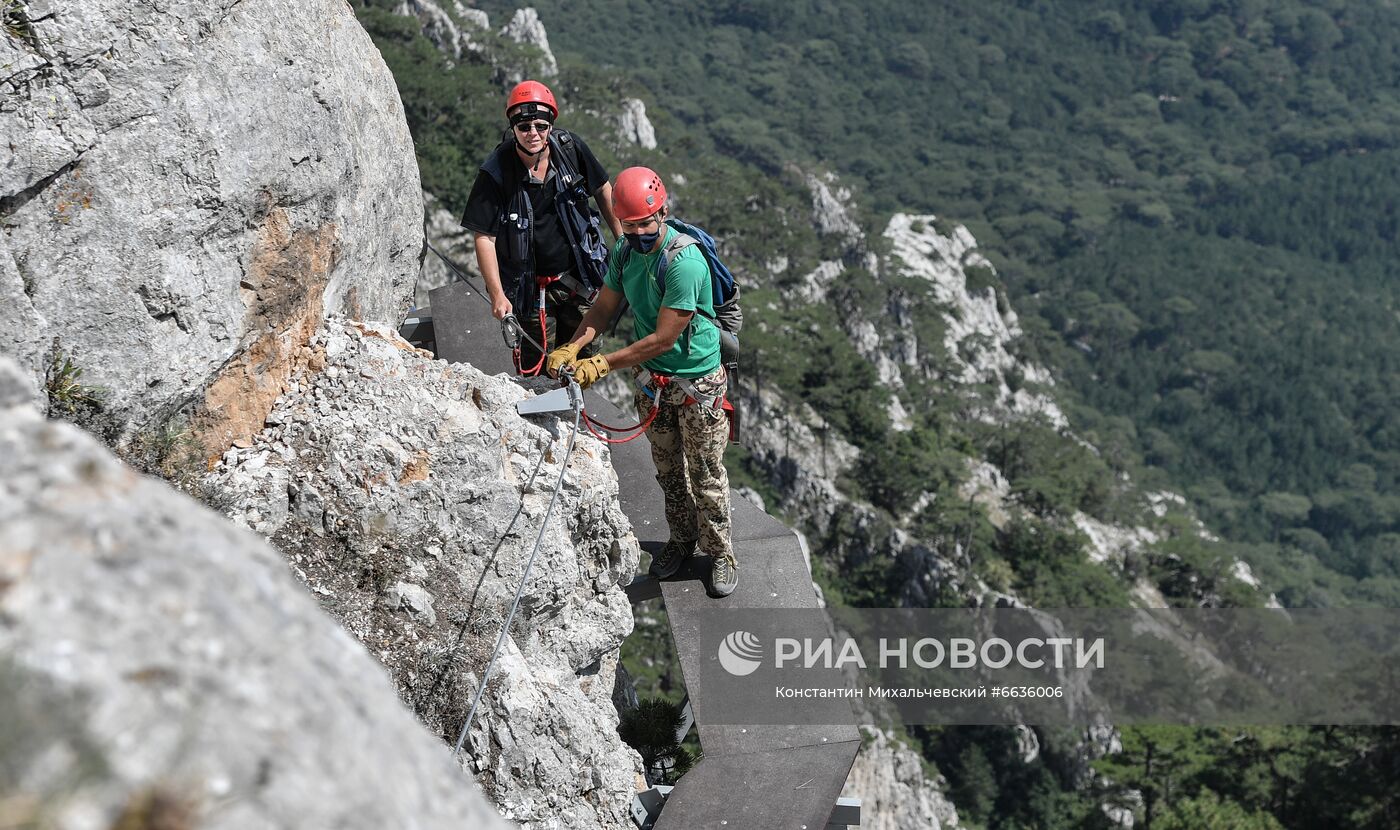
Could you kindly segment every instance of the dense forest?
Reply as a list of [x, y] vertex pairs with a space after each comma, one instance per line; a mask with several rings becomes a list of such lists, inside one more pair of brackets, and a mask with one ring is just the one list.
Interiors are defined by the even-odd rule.
[[[840, 485], [921, 533], [962, 538], [980, 575], [1042, 607], [1129, 604], [1126, 580], [1147, 575], [1173, 604], [1259, 604], [1261, 595], [1224, 575], [1235, 557], [1246, 560], [1285, 605], [1400, 604], [1400, 379], [1396, 375], [1396, 200], [1400, 193], [1400, 6], [1290, 0], [1182, 0], [1073, 3], [1003, 0], [971, 4], [749, 0], [715, 0], [662, 8], [633, 0], [542, 0], [534, 4], [550, 33], [568, 125], [591, 137], [609, 133], [606, 117], [621, 96], [644, 99], [661, 145], [656, 151], [592, 142], [608, 169], [638, 162], [704, 186], [678, 188], [686, 215], [703, 220], [749, 277], [746, 306], [765, 309], [767, 327], [746, 330], [746, 369], [801, 400], [824, 402], [827, 419], [869, 459]], [[1107, 827], [1101, 805], [1135, 789], [1145, 827], [1400, 828], [1400, 732], [1394, 729], [1153, 727], [1124, 730], [1124, 751], [1093, 764], [1115, 786], [1090, 793], [1051, 747], [1037, 763], [1024, 764], [1006, 728], [911, 729], [905, 737], [944, 775], [966, 825], [1000, 828]], [[934, 387], [913, 389], [914, 430], [891, 431], [874, 371], [840, 331], [837, 307], [784, 303], [785, 280], [764, 277], [768, 255], [783, 252], [792, 275], [843, 253], [813, 231], [802, 170], [833, 170], [851, 188], [872, 248], [891, 212], [924, 212], [970, 227], [998, 271], [986, 276], [1022, 315], [1021, 357], [1048, 365], [1060, 380], [1056, 396], [1093, 453], [1041, 424], [1007, 431], [972, 423]], [[530, 66], [531, 49], [482, 31], [482, 52], [450, 60], [392, 0], [353, 4], [397, 77], [427, 189], [459, 210], [480, 160], [500, 137], [504, 66]], [[1084, 539], [1058, 518], [1075, 511], [1132, 522], [1135, 504], [1119, 485], [1124, 472], [1140, 487], [1183, 492], [1221, 542], [1182, 532], [1116, 575], [1084, 557]], [[968, 456], [987, 458], [1005, 471], [1025, 512], [999, 530], [980, 511], [940, 497], [910, 522], [905, 514], [919, 491], [954, 492]], [[884, 562], [834, 563], [813, 560], [829, 601], [854, 605], [891, 604], [906, 574]], [[631, 641], [657, 657], [636, 669], [641, 689], [675, 697], [664, 629], [651, 626]], [[860, 304], [869, 276], [852, 266], [843, 300]], [[488, 0], [475, 3], [502, 24], [517, 6]], [[765, 489], [738, 452], [734, 481]]]
[[[788, 162], [827, 166], [853, 185], [874, 226], [892, 210], [931, 212], [968, 225], [985, 247], [1032, 332], [1026, 349], [1069, 383], [1081, 426], [1096, 424], [1102, 441], [1123, 445], [1138, 479], [1185, 491], [1290, 605], [1400, 604], [1400, 378], [1397, 374], [1397, 199], [1400, 195], [1400, 9], [1391, 4], [1242, 0], [1146, 2], [922, 4], [720, 0], [667, 9], [625, 0], [544, 1], [536, 4], [564, 54], [642, 87], [662, 110], [657, 129], [675, 166], [706, 169], [713, 154], [736, 158], [780, 179]], [[685, 48], [648, 48], [640, 32]], [[479, 6], [497, 14], [510, 7], [490, 0]]]

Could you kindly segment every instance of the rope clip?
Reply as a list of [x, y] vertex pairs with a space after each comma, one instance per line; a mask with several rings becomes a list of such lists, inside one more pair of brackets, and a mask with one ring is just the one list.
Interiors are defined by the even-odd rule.
[[503, 338], [507, 347], [513, 350], [517, 350], [520, 346], [523, 329], [512, 311], [501, 319], [502, 332]]

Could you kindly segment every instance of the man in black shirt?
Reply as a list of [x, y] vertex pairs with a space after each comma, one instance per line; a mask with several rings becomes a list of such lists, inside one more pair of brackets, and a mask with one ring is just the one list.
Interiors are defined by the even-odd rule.
[[[612, 211], [609, 175], [580, 137], [553, 126], [559, 111], [552, 92], [542, 83], [526, 80], [511, 91], [505, 108], [512, 130], [481, 167], [460, 223], [476, 234], [475, 252], [497, 320], [516, 312], [525, 331], [549, 350], [561, 330], [566, 338], [575, 330], [601, 283], [608, 248], [599, 231], [598, 213], [617, 240], [622, 230]], [[537, 374], [544, 357], [526, 341], [522, 344], [519, 367], [524, 374]], [[582, 356], [590, 356], [598, 347], [592, 343]], [[589, 195], [597, 205], [597, 212], [588, 205]]]

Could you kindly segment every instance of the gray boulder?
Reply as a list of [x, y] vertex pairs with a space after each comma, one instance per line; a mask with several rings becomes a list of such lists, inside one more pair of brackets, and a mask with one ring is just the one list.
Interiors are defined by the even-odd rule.
[[396, 321], [408, 304], [422, 243], [422, 209], [413, 147], [394, 80], [349, 7], [339, 0], [229, 0], [135, 4], [103, 0], [20, 0], [5, 7], [22, 37], [0, 37], [0, 144], [13, 152], [0, 169], [0, 220], [7, 228], [0, 249], [0, 352], [13, 353], [37, 380], [55, 339], [93, 385], [106, 388], [105, 405], [122, 438], [179, 410], [191, 407], [212, 455], [255, 430], [299, 359], [299, 349], [328, 313]]
[[116, 827], [285, 828], [502, 828], [507, 827], [445, 748], [399, 703], [384, 672], [345, 631], [320, 612], [270, 545], [157, 481], [138, 476], [78, 428], [10, 408], [0, 408], [0, 712], [0, 800], [9, 826], [79, 829]]
[[10, 358], [0, 356], [0, 413], [12, 409], [21, 410], [17, 416], [26, 411], [37, 418], [37, 413], [34, 408], [40, 403], [39, 396], [31, 377], [25, 372]]
[[[630, 603], [620, 586], [634, 574], [641, 552], [617, 500], [618, 486], [605, 447], [584, 433], [566, 457], [568, 424], [555, 415], [525, 420], [514, 409], [528, 390], [503, 376], [487, 376], [468, 364], [449, 364], [414, 349], [389, 329], [332, 320], [312, 340], [313, 357], [269, 415], [268, 425], [247, 448], [232, 448], [203, 482], [234, 519], [270, 537], [324, 607], [389, 668], [401, 696], [444, 741], [455, 742], [541, 528], [546, 531], [511, 632], [490, 679], [468, 743], [473, 769], [504, 815], [533, 828], [629, 828], [629, 805], [641, 773], [640, 757], [620, 741], [612, 699], [619, 647], [634, 625]], [[559, 498], [548, 524], [544, 518], [563, 464], [565, 471]]]

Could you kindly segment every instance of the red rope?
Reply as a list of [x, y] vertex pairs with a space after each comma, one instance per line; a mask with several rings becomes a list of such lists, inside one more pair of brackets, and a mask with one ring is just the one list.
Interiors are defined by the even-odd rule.
[[[582, 418], [589, 431], [598, 439], [609, 444], [623, 444], [631, 441], [644, 434], [646, 430], [654, 420], [659, 410], [659, 406], [653, 405], [648, 417], [634, 426], [620, 429], [594, 420], [584, 412]], [[633, 434], [626, 438], [619, 439], [611, 438], [595, 429], [595, 424], [608, 432], [614, 432], [623, 433], [635, 430]]]
[[[542, 352], [539, 361], [535, 366], [528, 370], [521, 368], [517, 361], [517, 368], [520, 374], [524, 376], [538, 376], [545, 363], [547, 355]], [[545, 310], [542, 306], [539, 312], [539, 320], [541, 328], [541, 338], [540, 343], [547, 348], [547, 327]]]

